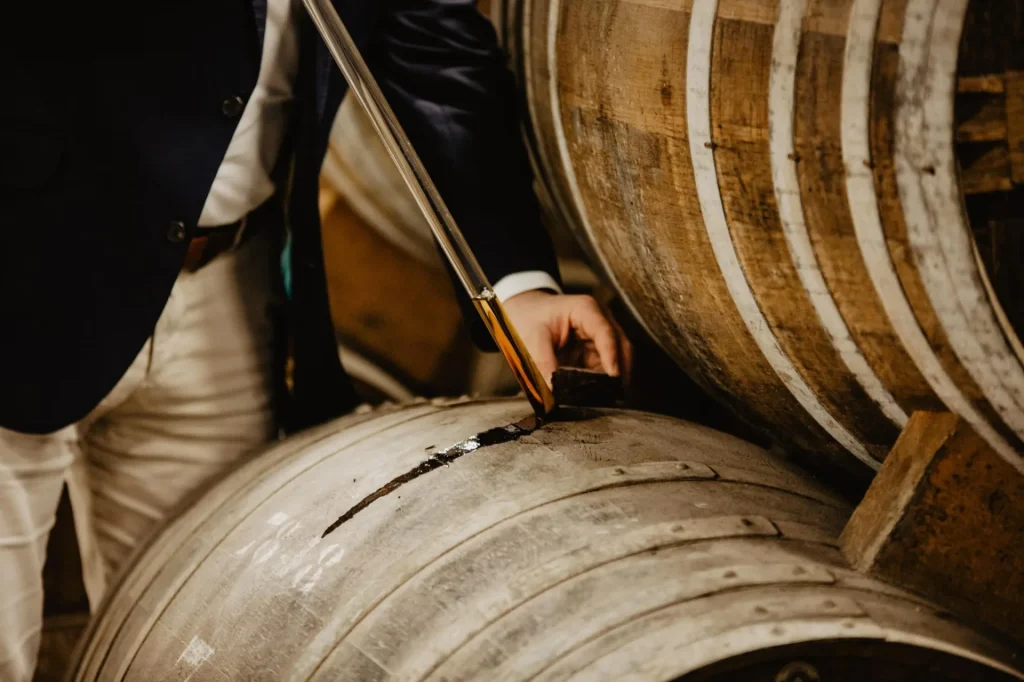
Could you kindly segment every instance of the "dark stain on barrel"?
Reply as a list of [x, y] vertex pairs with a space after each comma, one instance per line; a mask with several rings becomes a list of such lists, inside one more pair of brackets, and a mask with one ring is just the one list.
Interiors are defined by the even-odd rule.
[[673, 92], [669, 68], [668, 58], [663, 55], [661, 65], [661, 80], [659, 89], [662, 103], [666, 108], [672, 105]]
[[531, 416], [522, 421], [502, 427], [496, 427], [480, 433], [473, 437], [455, 444], [435, 453], [412, 469], [393, 479], [364, 498], [340, 517], [323, 532], [322, 538], [328, 535], [379, 499], [388, 495], [407, 483], [443, 466], [447, 466], [451, 463], [467, 454], [489, 446], [515, 441], [535, 431], [539, 425], [535, 417]]

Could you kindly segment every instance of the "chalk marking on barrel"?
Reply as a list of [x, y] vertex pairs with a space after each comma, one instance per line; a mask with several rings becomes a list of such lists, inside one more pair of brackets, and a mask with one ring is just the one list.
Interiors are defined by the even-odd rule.
[[[910, 0], [907, 6], [902, 40], [899, 47], [900, 67], [897, 85], [894, 156], [897, 184], [906, 219], [908, 238], [921, 280], [954, 353], [1006, 424], [1024, 439], [1024, 370], [1006, 343], [980, 282], [961, 201], [953, 142], [954, 111], [958, 50], [968, 0]], [[1015, 454], [1007, 460], [1024, 472], [1024, 460]]]
[[185, 681], [191, 678], [199, 667], [215, 653], [215, 649], [197, 635], [192, 638], [174, 664], [183, 663], [192, 669]]
[[602, 250], [598, 245], [601, 243], [595, 236], [588, 214], [586, 205], [578, 183], [563, 124], [558, 83], [558, 35], [560, 0], [550, 0], [546, 39], [549, 74], [549, 95], [552, 111], [552, 133], [556, 141], [562, 167], [584, 232], [589, 242], [595, 246], [592, 250], [611, 283], [634, 318], [662, 349], [667, 350], [659, 337], [647, 324], [645, 316], [641, 315], [628, 292], [621, 284]]
[[932, 389], [950, 410], [964, 418], [988, 444], [1009, 460], [1015, 458], [1014, 450], [972, 405], [945, 370], [920, 326], [903, 289], [889, 252], [882, 224], [874, 181], [870, 135], [871, 105], [871, 83], [876, 35], [882, 0], [856, 0], [851, 9], [844, 61], [841, 110], [841, 141], [850, 211], [857, 241], [870, 278], [891, 324], [905, 349]]
[[797, 169], [794, 130], [796, 73], [802, 33], [802, 23], [807, 0], [782, 0], [774, 33], [769, 89], [770, 154], [774, 189], [780, 219], [793, 265], [823, 327], [828, 334], [834, 348], [861, 387], [891, 421], [902, 428], [909, 417], [885, 387], [857, 346], [831, 294], [821, 271], [806, 224]]
[[[133, 605], [123, 621], [112, 626], [115, 631], [111, 638], [128, 637], [132, 642], [126, 645], [125, 657], [117, 666], [111, 679], [120, 679], [124, 677], [146, 639], [171, 603], [178, 597], [179, 592], [199, 569], [229, 536], [225, 535], [203, 552], [191, 557], [191, 567], [174, 576], [168, 583], [159, 600], [149, 604], [142, 621], [130, 634], [124, 634], [124, 625], [137, 609]], [[359, 431], [355, 439], [351, 440], [345, 435], [334, 433], [312, 439], [306, 444], [310, 449], [306, 453], [307, 464], [279, 482], [271, 494], [277, 494], [284, 487], [324, 462], [341, 448], [350, 447], [358, 443], [380, 436], [389, 429], [432, 416], [439, 411], [436, 407], [425, 405], [421, 407], [412, 407], [396, 412], [394, 422], [387, 418], [378, 418], [384, 425], [367, 433]], [[245, 522], [256, 509], [245, 503], [246, 498], [239, 499], [237, 492], [230, 499], [244, 508], [232, 529]], [[90, 660], [90, 670], [105, 665], [105, 660]], [[149, 587], [135, 584], [134, 588], [143, 591]], [[138, 576], [134, 573], [125, 578], [133, 580]], [[154, 576], [150, 575], [145, 578], [151, 584]]]
[[878, 469], [879, 464], [868, 452], [861, 442], [840, 424], [819, 401], [780, 346], [767, 320], [761, 312], [741, 266], [729, 231], [719, 187], [711, 133], [710, 80], [712, 43], [718, 2], [714, 0], [694, 0], [691, 19], [687, 60], [687, 120], [690, 146], [697, 191], [706, 229], [717, 261], [734, 302], [748, 330], [766, 359], [780, 379], [810, 416], [836, 440], [862, 462], [873, 469]]

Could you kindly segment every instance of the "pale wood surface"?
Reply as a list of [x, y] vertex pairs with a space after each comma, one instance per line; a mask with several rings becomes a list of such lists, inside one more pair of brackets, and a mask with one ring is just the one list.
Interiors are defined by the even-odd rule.
[[915, 412], [863, 501], [856, 510], [840, 538], [843, 553], [856, 568], [922, 594], [958, 613], [1009, 632], [1024, 645], [1024, 549], [1020, 543], [1024, 533], [1024, 478], [997, 455], [957, 416], [947, 413]]
[[[643, 413], [615, 410], [586, 410], [511, 441], [483, 446], [391, 489], [325, 536], [324, 531], [360, 501], [439, 452], [480, 432], [519, 421], [530, 413], [525, 401], [493, 401], [449, 405], [423, 404], [345, 418], [279, 445], [240, 468], [169, 524], [135, 560], [91, 630], [74, 679], [278, 679], [385, 680], [668, 680], [723, 659], [742, 667], [764, 661], [763, 649], [786, 642], [797, 649], [771, 658], [780, 669], [798, 652], [836, 663], [846, 655], [842, 642], [859, 641], [875, 670], [895, 670], [907, 665], [935, 680], [967, 679], [983, 670], [1007, 680], [1014, 657], [999, 644], [941, 615], [924, 601], [848, 569], [835, 544], [850, 508], [831, 492], [751, 444], [693, 424]], [[909, 663], [901, 641], [929, 649], [929, 662]]]

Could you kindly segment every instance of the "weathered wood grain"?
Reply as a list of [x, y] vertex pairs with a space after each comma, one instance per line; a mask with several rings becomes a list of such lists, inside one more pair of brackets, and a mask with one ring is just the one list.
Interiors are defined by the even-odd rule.
[[914, 413], [861, 504], [857, 508], [840, 538], [844, 555], [857, 569], [927, 596], [962, 615], [1002, 629], [1024, 643], [1024, 624], [1019, 616], [1024, 605], [1024, 551], [1019, 540], [1024, 532], [1024, 476], [996, 454], [962, 419], [949, 413]]
[[1009, 149], [1012, 180], [1015, 185], [1024, 185], [1024, 71], [1012, 70], [1006, 73], [1006, 105], [1005, 113], [1006, 119], [1007, 141]]
[[503, 36], [516, 61], [530, 118], [528, 130], [544, 185], [563, 207], [561, 212], [635, 315], [673, 358], [710, 391], [791, 449], [813, 453], [834, 465], [867, 472], [887, 453], [910, 411], [948, 408], [964, 416], [1001, 455], [1023, 468], [1024, 367], [1010, 310], [1021, 292], [991, 285], [972, 251], [983, 217], [965, 210], [979, 193], [1012, 191], [1010, 70], [990, 66], [1008, 55], [1020, 29], [1020, 0], [653, 0], [519, 0], [503, 4]]
[[[780, 670], [794, 656], [812, 655], [834, 663], [835, 640], [858, 639], [878, 673], [907, 664], [901, 642], [911, 642], [958, 667], [1000, 679], [1024, 679], [1005, 647], [939, 614], [925, 601], [860, 574], [846, 566], [835, 543], [850, 510], [835, 494], [755, 446], [703, 427], [649, 414], [606, 409], [583, 410], [517, 438], [483, 447], [399, 485], [322, 538], [323, 530], [356, 502], [449, 445], [530, 414], [525, 401], [424, 404], [345, 418], [270, 449], [213, 487], [149, 542], [90, 628], [72, 679], [191, 679], [465, 680], [563, 679], [583, 669], [589, 679], [661, 681], [725, 660], [742, 669], [771, 659]], [[643, 651], [646, 661], [616, 656], [619, 651]], [[909, 669], [929, 672], [928, 662], [916, 661]], [[941, 670], [936, 681], [960, 679]]]
[[896, 88], [902, 104], [897, 110], [895, 137], [896, 177], [916, 267], [938, 319], [955, 354], [1005, 424], [1019, 437], [1024, 433], [1024, 368], [1006, 341], [988, 299], [974, 259], [971, 233], [964, 221], [962, 199], [958, 187], [952, 136], [947, 132], [952, 128], [957, 50], [967, 4], [966, 0], [939, 3], [932, 0], [909, 0], [900, 53], [900, 77]]

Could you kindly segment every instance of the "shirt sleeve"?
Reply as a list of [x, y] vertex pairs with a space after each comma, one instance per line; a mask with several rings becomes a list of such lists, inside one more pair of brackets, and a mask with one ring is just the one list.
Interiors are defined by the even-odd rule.
[[544, 290], [558, 294], [562, 293], [561, 285], [548, 273], [540, 270], [518, 272], [507, 275], [492, 286], [495, 294], [502, 303], [521, 293], [534, 290]]
[[[507, 298], [531, 288], [559, 289], [560, 279], [554, 247], [541, 219], [539, 205], [533, 190], [533, 173], [522, 136], [514, 81], [492, 25], [476, 8], [476, 0], [390, 0], [367, 51], [367, 63], [490, 282], [500, 284], [499, 297]], [[460, 286], [455, 286], [468, 321], [475, 326], [478, 317]], [[490, 347], [489, 337], [485, 333], [472, 335], [483, 347]]]

